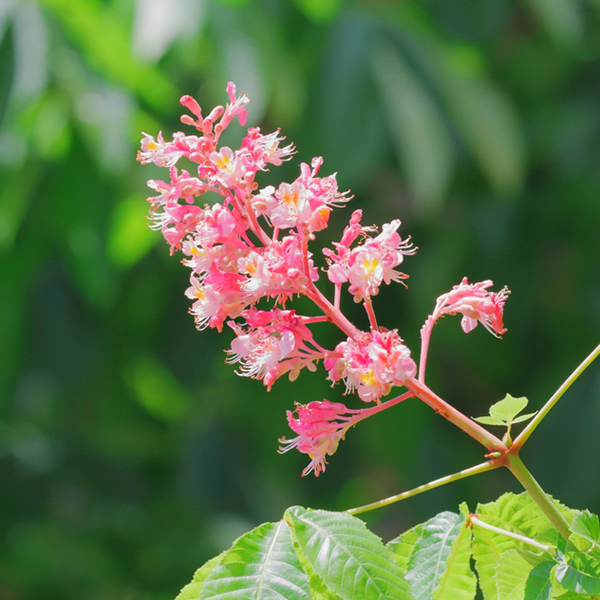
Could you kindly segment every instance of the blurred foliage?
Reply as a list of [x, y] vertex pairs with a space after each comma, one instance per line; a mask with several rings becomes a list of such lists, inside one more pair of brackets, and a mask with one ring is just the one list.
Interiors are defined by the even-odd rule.
[[[189, 92], [207, 107], [223, 102], [229, 79], [253, 99], [248, 118], [268, 132], [278, 127], [298, 148], [298, 160], [265, 175], [265, 182], [296, 177], [298, 161], [324, 155], [324, 173], [337, 171], [341, 189], [351, 188], [368, 224], [400, 219], [421, 250], [407, 261], [411, 289], [385, 289], [375, 303], [387, 327], [397, 327], [416, 353], [419, 328], [437, 297], [466, 275], [473, 281], [489, 278], [513, 291], [506, 313], [507, 334], [501, 343], [479, 329], [465, 337], [455, 319], [443, 320], [433, 335], [428, 372], [431, 386], [469, 415], [480, 415], [507, 393], [528, 397], [534, 411], [596, 344], [600, 326], [600, 2], [568, 0], [170, 0], [4, 0], [0, 5], [0, 538], [0, 599], [172, 599], [198, 566], [253, 525], [278, 518], [289, 504], [339, 510], [388, 496], [481, 461], [481, 448], [416, 402], [408, 402], [350, 432], [322, 478], [300, 479], [304, 456], [276, 455], [277, 439], [287, 433], [285, 414], [295, 400], [340, 399], [342, 390], [327, 387], [322, 372], [303, 374], [295, 385], [281, 380], [268, 395], [260, 383], [238, 378], [223, 360], [228, 334], [195, 331], [184, 293], [188, 276], [156, 234], [145, 227], [145, 181], [157, 173], [134, 162], [141, 132], [178, 131], [179, 95]], [[576, 384], [530, 441], [523, 458], [547, 491], [576, 508], [600, 511], [600, 369], [595, 365]], [[519, 491], [506, 473], [494, 472], [444, 488], [366, 517], [385, 540], [459, 501], [487, 502], [508, 489]], [[349, 215], [349, 208], [334, 216], [328, 239], [338, 237]], [[338, 335], [323, 325], [323, 345], [336, 343]], [[348, 301], [344, 308], [361, 325], [366, 318]]]

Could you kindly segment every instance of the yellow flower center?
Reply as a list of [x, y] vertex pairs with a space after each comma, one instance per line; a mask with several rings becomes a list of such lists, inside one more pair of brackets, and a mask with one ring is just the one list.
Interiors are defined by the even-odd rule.
[[379, 265], [379, 259], [376, 258], [371, 261], [372, 260], [364, 260], [363, 264], [365, 271], [368, 276], [372, 276], [378, 267]]
[[297, 192], [294, 192], [290, 193], [285, 193], [283, 196], [283, 200], [285, 204], [289, 207], [297, 207], [298, 203], [298, 194]]
[[360, 378], [362, 382], [366, 385], [371, 386], [375, 384], [375, 380], [374, 373], [372, 369], [369, 369], [369, 371], [364, 373], [361, 373]]

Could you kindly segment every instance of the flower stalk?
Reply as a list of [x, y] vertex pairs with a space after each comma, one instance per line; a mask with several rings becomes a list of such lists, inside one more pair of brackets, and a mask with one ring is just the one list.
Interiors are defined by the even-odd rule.
[[402, 493], [365, 505], [347, 510], [346, 512], [353, 515], [384, 507], [392, 504], [412, 497], [422, 493], [461, 479], [489, 471], [502, 466], [502, 464], [496, 460], [490, 460], [485, 462], [458, 472], [432, 481]]
[[467, 416], [441, 398], [422, 382], [415, 379], [406, 382], [406, 386], [413, 394], [431, 407], [439, 414], [458, 427], [474, 439], [482, 444], [491, 453], [499, 452], [503, 456], [508, 450], [505, 444], [497, 437]]

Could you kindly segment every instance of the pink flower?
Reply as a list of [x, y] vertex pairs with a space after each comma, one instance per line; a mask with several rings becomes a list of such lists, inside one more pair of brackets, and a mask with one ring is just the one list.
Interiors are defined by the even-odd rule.
[[261, 170], [267, 170], [266, 164], [272, 164], [276, 166], [281, 165], [283, 161], [289, 160], [295, 151], [293, 144], [280, 148], [279, 145], [285, 138], [279, 136], [279, 130], [270, 134], [262, 135], [259, 128], [250, 128], [247, 135], [242, 141], [241, 145], [242, 155], [250, 164]]
[[368, 402], [372, 401], [379, 402], [380, 398], [388, 394], [393, 386], [402, 386], [407, 379], [413, 378], [416, 374], [416, 365], [410, 356], [410, 351], [404, 344], [396, 330], [389, 331], [373, 331], [345, 341], [338, 344], [332, 357], [326, 358], [324, 362], [325, 367], [329, 372], [328, 379], [334, 382], [342, 380], [346, 383], [346, 392], [350, 392], [356, 389], [361, 400]]
[[277, 202], [273, 207], [269, 215], [272, 223], [276, 228], [285, 229], [297, 226], [308, 221], [312, 213], [307, 190], [299, 181], [292, 184], [282, 183], [279, 187], [274, 196]]
[[226, 105], [223, 116], [216, 130], [217, 133], [226, 128], [237, 115], [240, 125], [243, 126], [246, 124], [247, 114], [245, 107], [250, 101], [246, 93], [240, 96], [236, 97], [236, 87], [233, 82], [229, 82], [227, 86], [227, 92], [230, 99], [230, 103]]
[[446, 314], [453, 315], [458, 313], [463, 315], [461, 325], [464, 332], [469, 333], [480, 323], [491, 333], [496, 337], [501, 337], [506, 331], [503, 325], [503, 312], [504, 304], [510, 292], [506, 286], [499, 292], [491, 292], [486, 290], [494, 283], [489, 280], [473, 284], [469, 284], [465, 276], [459, 285], [453, 287], [451, 291], [442, 295], [437, 299], [435, 309], [428, 322], [432, 319], [431, 327], [438, 318]]
[[166, 144], [160, 131], [157, 140], [148, 134], [144, 133], [141, 142], [141, 149], [138, 153], [137, 158], [142, 164], [153, 163], [160, 167], [172, 167], [184, 153], [173, 147], [173, 144]]
[[195, 301], [189, 311], [194, 315], [198, 330], [201, 330], [207, 327], [210, 321], [218, 312], [222, 304], [222, 298], [219, 293], [210, 286], [203, 285], [197, 278], [192, 276], [190, 279], [192, 285], [186, 290], [185, 295]]
[[246, 328], [230, 320], [229, 324], [236, 334], [236, 338], [232, 342], [227, 363], [241, 363], [240, 375], [257, 379], [264, 379], [264, 383], [269, 389], [278, 377], [288, 372], [294, 380], [301, 368], [306, 367], [314, 371], [313, 361], [321, 359], [322, 353], [318, 350], [310, 348], [315, 346], [311, 332], [294, 310], [286, 311], [277, 309], [272, 311], [261, 311], [251, 308], [243, 312], [241, 316], [246, 319]]
[[340, 440], [344, 438], [346, 432], [353, 424], [351, 415], [357, 415], [361, 411], [348, 409], [344, 404], [324, 401], [313, 401], [306, 405], [296, 404], [296, 411], [287, 411], [288, 425], [298, 436], [290, 440], [282, 438], [278, 441], [284, 445], [279, 448], [280, 453], [286, 452], [293, 448], [297, 448], [301, 452], [309, 455], [312, 460], [302, 473], [302, 477], [312, 472], [317, 476], [326, 469], [326, 456], [335, 454]]
[[[404, 256], [414, 254], [416, 250], [408, 240], [403, 241], [397, 231], [400, 225], [400, 220], [395, 220], [390, 223], [383, 225], [381, 233], [374, 238], [368, 237], [367, 233], [373, 229], [360, 226], [361, 212], [355, 211], [340, 243], [335, 243], [336, 253], [328, 249], [323, 250], [329, 261], [328, 278], [337, 285], [350, 282], [349, 291], [354, 297], [355, 303], [376, 295], [382, 283], [388, 284], [392, 281], [400, 282], [408, 276], [394, 269], [403, 262]], [[362, 244], [350, 250], [350, 246], [360, 234], [365, 238]]]

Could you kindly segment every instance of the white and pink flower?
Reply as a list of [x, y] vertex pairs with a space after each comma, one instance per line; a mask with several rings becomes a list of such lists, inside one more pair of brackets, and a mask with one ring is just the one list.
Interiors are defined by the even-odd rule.
[[281, 438], [279, 452], [284, 453], [294, 448], [310, 456], [311, 461], [301, 474], [305, 476], [313, 472], [317, 476], [326, 469], [326, 456], [334, 454], [339, 444], [340, 440], [344, 438], [346, 432], [353, 424], [351, 419], [361, 411], [348, 409], [344, 404], [325, 400], [311, 402], [306, 405], [296, 404], [295, 411], [287, 411], [287, 418], [290, 428], [299, 435], [292, 439]]
[[492, 292], [487, 289], [494, 284], [490, 279], [478, 283], [470, 284], [465, 276], [460, 284], [453, 287], [451, 291], [441, 295], [437, 300], [435, 308], [430, 318], [434, 321], [446, 314], [451, 315], [462, 314], [461, 327], [465, 333], [470, 333], [480, 322], [494, 337], [500, 337], [507, 331], [503, 324], [503, 311], [505, 302], [510, 292], [506, 286], [498, 292]]
[[325, 359], [324, 364], [329, 373], [328, 378], [333, 382], [344, 381], [347, 393], [356, 390], [362, 401], [369, 402], [373, 401], [379, 402], [382, 397], [388, 394], [393, 386], [402, 386], [406, 380], [413, 378], [416, 374], [416, 365], [410, 355], [410, 350], [404, 344], [396, 330], [386, 331], [374, 331], [362, 334], [353, 339], [349, 339], [337, 345], [333, 355]]

